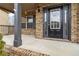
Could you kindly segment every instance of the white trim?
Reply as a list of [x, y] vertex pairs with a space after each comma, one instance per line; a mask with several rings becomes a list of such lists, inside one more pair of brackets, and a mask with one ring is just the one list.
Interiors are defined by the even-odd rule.
[[[61, 20], [57, 21], [59, 20], [54, 20], [51, 22], [51, 19], [50, 21], [50, 29], [62, 29], [61, 28]], [[60, 11], [60, 8], [56, 8], [58, 9], [54, 9], [50, 10], [50, 19], [53, 18], [51, 16], [51, 12], [58, 11]], [[52, 28], [51, 24], [52, 25], [52, 22], [60, 22], [59, 23], [59, 27], [57, 28], [57, 23], [54, 24], [53, 27], [54, 28]], [[58, 17], [61, 17], [61, 13], [59, 13], [60, 16]], [[56, 24], [56, 28], [55, 26]]]

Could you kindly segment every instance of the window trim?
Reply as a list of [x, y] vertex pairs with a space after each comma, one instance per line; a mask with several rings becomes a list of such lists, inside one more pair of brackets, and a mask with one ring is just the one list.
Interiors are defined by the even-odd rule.
[[[61, 29], [61, 9], [60, 8], [52, 9], [50, 10], [50, 19], [51, 19], [51, 12], [54, 12], [54, 11], [60, 11], [60, 22], [59, 22], [59, 27], [57, 28], [57, 26], [56, 26], [56, 28], [55, 28], [55, 23], [54, 24], [53, 26], [54, 28], [52, 28], [51, 24], [52, 24], [50, 20], [50, 29]], [[56, 21], [52, 21], [52, 22], [56, 22]], [[56, 25], [57, 25], [57, 24]]]

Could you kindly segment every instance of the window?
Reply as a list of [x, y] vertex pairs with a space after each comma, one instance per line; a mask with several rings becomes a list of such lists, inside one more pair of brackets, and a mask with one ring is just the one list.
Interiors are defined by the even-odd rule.
[[35, 21], [34, 16], [28, 16], [27, 19], [27, 28], [35, 28]]
[[61, 27], [60, 14], [60, 9], [58, 8], [59, 9], [54, 9], [50, 10], [50, 29], [60, 29]]

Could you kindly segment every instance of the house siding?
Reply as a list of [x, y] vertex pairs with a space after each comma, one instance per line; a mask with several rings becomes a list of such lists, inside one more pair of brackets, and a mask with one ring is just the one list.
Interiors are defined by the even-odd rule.
[[[4, 34], [8, 34], [9, 28], [7, 26], [11, 24], [8, 22], [9, 17], [8, 19], [8, 13], [0, 9], [0, 34], [1, 32], [4, 36]], [[2, 27], [5, 26], [6, 25], [6, 27]]]

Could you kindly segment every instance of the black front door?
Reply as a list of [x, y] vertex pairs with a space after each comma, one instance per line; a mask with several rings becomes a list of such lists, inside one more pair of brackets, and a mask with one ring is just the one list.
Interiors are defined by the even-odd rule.
[[49, 18], [48, 31], [48, 35], [49, 37], [58, 38], [62, 38], [63, 36], [63, 28], [62, 15], [62, 9], [61, 8], [57, 8], [55, 9], [50, 9], [49, 12], [50, 17]]
[[69, 19], [70, 21], [69, 16], [70, 16], [69, 13], [69, 5], [64, 5], [66, 6], [56, 7], [58, 8], [45, 9], [44, 14], [44, 36], [46, 37], [59, 38], [63, 38], [67, 39], [68, 37], [69, 31], [68, 33], [69, 29]]

